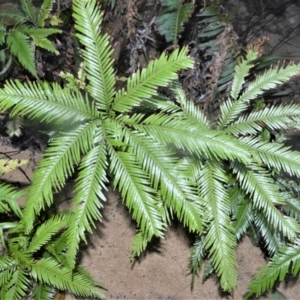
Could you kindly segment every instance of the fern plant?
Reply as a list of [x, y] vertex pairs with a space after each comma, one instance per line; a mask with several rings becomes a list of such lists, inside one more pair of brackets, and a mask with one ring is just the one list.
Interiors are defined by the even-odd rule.
[[[19, 197], [26, 195], [26, 190], [18, 190], [6, 183], [0, 183], [0, 247], [1, 251], [0, 262], [0, 295], [1, 299], [6, 299], [19, 300], [31, 293], [31, 299], [42, 300], [48, 300], [53, 299], [56, 294], [57, 290], [68, 290], [74, 294], [80, 296], [104, 298], [104, 296], [98, 287], [104, 286], [99, 282], [94, 281], [86, 270], [81, 265], [76, 265], [75, 270], [68, 268], [66, 261], [66, 255], [65, 251], [67, 247], [63, 229], [67, 226], [70, 215], [68, 212], [62, 212], [52, 215], [48, 212], [40, 215], [38, 220], [30, 234], [26, 234], [24, 230], [23, 219], [24, 217], [22, 208], [18, 204]], [[14, 160], [0, 159], [0, 173], [7, 173], [27, 163], [29, 160]]]
[[[229, 99], [220, 105], [220, 116], [215, 123], [211, 124], [206, 120], [206, 126], [211, 126], [233, 137], [247, 147], [252, 159], [250, 163], [241, 163], [235, 160], [226, 161], [208, 157], [204, 161], [188, 158], [187, 165], [191, 177], [198, 181], [199, 193], [205, 200], [202, 216], [207, 226], [203, 234], [195, 244], [191, 253], [191, 266], [193, 277], [204, 259], [208, 258], [206, 270], [206, 276], [214, 271], [219, 275], [223, 289], [230, 291], [235, 287], [237, 279], [235, 248], [238, 241], [247, 233], [252, 233], [264, 246], [270, 256], [280, 251], [284, 244], [297, 242], [299, 231], [299, 219], [291, 205], [291, 189], [287, 192], [278, 185], [276, 181], [279, 175], [300, 177], [300, 154], [276, 142], [271, 142], [270, 136], [271, 130], [281, 130], [295, 126], [300, 120], [300, 106], [293, 104], [261, 107], [257, 110], [253, 110], [252, 106], [263, 93], [299, 74], [300, 66], [291, 64], [284, 67], [279, 64], [260, 75], [244, 90], [245, 78], [259, 56], [261, 43], [257, 46], [249, 49], [246, 58], [242, 60], [236, 65]], [[256, 282], [249, 285], [253, 291], [256, 284], [256, 294], [260, 293], [273, 285], [275, 280], [272, 276], [270, 267], [269, 280], [266, 276], [267, 270], [262, 271]], [[290, 210], [284, 209], [290, 203]]]
[[158, 17], [156, 19], [156, 23], [160, 34], [165, 36], [167, 42], [172, 42], [175, 47], [178, 43], [178, 38], [179, 34], [183, 31], [183, 27], [184, 23], [188, 20], [191, 15], [193, 11], [194, 7], [192, 3], [188, 3], [184, 4], [182, 0], [175, 0], [177, 1], [169, 0], [161, 0], [161, 4], [163, 8], [160, 12]]
[[55, 1], [56, 0], [44, 0], [39, 11], [34, 7], [31, 0], [20, 0], [21, 10], [19, 9], [2, 10], [0, 13], [0, 39], [1, 51], [0, 55], [6, 63], [0, 74], [2, 77], [8, 71], [12, 63], [12, 56], [16, 57], [23, 67], [35, 77], [37, 77], [37, 73], [35, 63], [35, 47], [39, 47], [58, 55], [59, 53], [48, 37], [49, 36], [61, 32], [61, 30], [51, 27], [45, 28], [45, 20], [50, 17], [50, 12]]
[[[175, 49], [168, 57], [165, 53], [128, 79], [125, 89], [117, 90], [108, 35], [98, 34], [103, 14], [97, 9], [96, 0], [73, 0], [73, 14], [78, 39], [82, 47], [83, 64], [77, 79], [71, 74], [61, 74], [68, 82], [64, 88], [56, 83], [8, 81], [0, 91], [0, 109], [10, 112], [13, 116], [21, 113], [30, 119], [48, 123], [61, 128], [58, 136], [53, 138], [32, 178], [32, 184], [26, 191], [27, 199], [18, 226], [12, 228], [11, 234], [21, 236], [22, 243], [16, 246], [12, 237], [10, 246], [16, 269], [20, 261], [23, 266], [20, 275], [18, 294], [24, 294], [32, 279], [45, 285], [47, 289], [54, 287], [84, 294], [71, 285], [72, 280], [60, 285], [40, 269], [39, 273], [32, 258], [44, 247], [48, 247], [46, 256], [39, 256], [40, 267], [49, 268], [55, 273], [57, 267], [69, 280], [72, 273], [77, 275], [77, 253], [82, 240], [86, 242], [86, 234], [93, 231], [96, 221], [101, 220], [101, 209], [106, 199], [103, 192], [110, 178], [114, 187], [120, 191], [123, 201], [137, 224], [137, 233], [133, 240], [133, 257], [141, 254], [153, 237], [162, 237], [172, 219], [176, 218], [200, 239], [193, 249], [192, 268], [195, 273], [200, 261], [207, 257], [211, 263], [207, 273], [214, 269], [220, 278], [222, 288], [229, 292], [235, 287], [237, 278], [235, 252], [237, 241], [253, 225], [269, 245], [271, 236], [264, 229], [282, 236], [282, 241], [293, 243], [297, 237], [300, 227], [295, 216], [281, 209], [289, 201], [285, 193], [276, 185], [273, 172], [282, 172], [294, 176], [300, 176], [300, 155], [277, 143], [271, 143], [266, 137], [270, 131], [292, 126], [299, 121], [300, 107], [294, 104], [265, 107], [249, 113], [249, 107], [266, 91], [300, 73], [300, 65], [275, 66], [257, 78], [245, 88], [245, 78], [259, 55], [259, 47], [250, 48], [245, 58], [236, 67], [229, 99], [221, 104], [218, 122], [211, 122], [193, 102], [187, 100], [182, 89], [174, 84], [179, 70], [193, 67], [193, 62], [187, 55], [187, 48]], [[64, 188], [67, 178], [76, 173], [75, 194], [71, 211], [48, 216], [47, 212], [55, 200], [54, 192]], [[176, 100], [172, 101], [157, 94], [157, 87], [171, 85]], [[54, 252], [49, 241], [58, 235], [58, 241], [53, 244], [64, 253], [47, 257]]]

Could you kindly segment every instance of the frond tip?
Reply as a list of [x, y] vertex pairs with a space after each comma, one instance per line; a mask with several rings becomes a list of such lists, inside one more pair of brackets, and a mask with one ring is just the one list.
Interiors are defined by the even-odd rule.
[[250, 283], [248, 287], [249, 288], [249, 292], [246, 297], [246, 300], [253, 295], [258, 296], [272, 287], [273, 287], [276, 280], [282, 281], [290, 271], [293, 276], [300, 274], [300, 251], [299, 244], [300, 246], [300, 241], [298, 238], [293, 244], [282, 247], [274, 257], [270, 261], [267, 266], [261, 268], [254, 278]]

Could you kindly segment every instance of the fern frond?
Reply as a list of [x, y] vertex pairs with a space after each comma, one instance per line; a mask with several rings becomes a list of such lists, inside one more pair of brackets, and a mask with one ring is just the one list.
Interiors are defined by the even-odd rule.
[[271, 288], [274, 284], [276, 280], [282, 281], [290, 270], [294, 276], [299, 274], [300, 268], [300, 242], [298, 238], [294, 243], [283, 247], [279, 249], [275, 256], [271, 258], [271, 260], [267, 266], [261, 268], [255, 276], [248, 286], [249, 292], [246, 297], [249, 298], [250, 296], [255, 294], [257, 296]]
[[58, 51], [50, 40], [46, 38], [40, 38], [32, 37], [33, 41], [35, 45], [36, 46], [44, 49], [48, 51], [57, 55], [59, 55], [59, 51]]
[[22, 33], [17, 31], [13, 32], [13, 31], [8, 34], [6, 42], [12, 54], [16, 56], [18, 60], [24, 68], [30, 72], [33, 76], [37, 78], [37, 74], [35, 64], [34, 51], [30, 43], [30, 41], [28, 37]]
[[1, 22], [0, 31], [1, 33], [6, 31], [6, 26], [5, 28], [4, 24], [15, 24], [24, 22], [26, 19], [26, 18], [23, 12], [19, 9], [15, 9], [11, 8], [13, 9], [1, 9], [0, 12], [0, 18]]
[[229, 98], [220, 106], [221, 113], [221, 117], [218, 122], [218, 129], [222, 130], [226, 129], [228, 125], [237, 119], [241, 114], [247, 110], [249, 103], [246, 101], [235, 101]]
[[39, 12], [37, 18], [37, 25], [40, 27], [44, 27], [45, 23], [45, 21], [49, 16], [52, 9], [53, 5], [54, 4], [56, 0], [43, 0], [42, 4], [41, 4]]
[[182, 88], [178, 87], [172, 90], [175, 92], [176, 99], [180, 104], [183, 114], [187, 117], [184, 119], [188, 119], [200, 125], [205, 126], [208, 128], [210, 124], [207, 118], [203, 112], [197, 107], [193, 101], [188, 101]]
[[27, 116], [32, 119], [38, 119], [39, 121], [52, 122], [59, 124], [67, 121], [72, 124], [78, 122], [99, 117], [99, 114], [87, 98], [77, 91], [70, 91], [69, 89], [60, 87], [57, 83], [50, 84], [46, 82], [34, 82], [22, 83], [18, 80], [6, 82], [4, 89], [0, 89], [0, 109], [4, 111], [12, 109], [11, 113], [13, 116], [22, 114]]
[[246, 232], [248, 228], [250, 223], [253, 222], [253, 215], [252, 211], [253, 209], [249, 199], [245, 198], [247, 199], [242, 199], [239, 203], [236, 210], [234, 212], [232, 219], [233, 219], [232, 223], [232, 227], [235, 229], [235, 233], [237, 240], [240, 240]]
[[201, 194], [205, 201], [205, 210], [204, 215], [206, 219], [205, 221], [209, 224], [205, 238], [205, 242], [204, 246], [207, 251], [209, 256], [212, 260], [213, 266], [220, 278], [222, 288], [226, 291], [231, 291], [237, 285], [237, 276], [235, 252], [234, 249], [236, 245], [235, 234], [233, 227], [232, 227], [229, 215], [230, 211], [230, 200], [223, 184], [228, 182], [222, 166], [222, 165], [215, 161], [208, 161], [205, 165], [201, 173], [201, 177], [199, 179], [199, 185], [201, 189]]
[[99, 32], [99, 26], [101, 25], [103, 14], [98, 10], [96, 0], [82, 0], [80, 1], [74, 1], [73, 6], [73, 16], [76, 22], [75, 27], [78, 33], [76, 35], [85, 49], [82, 50], [86, 75], [89, 82], [87, 89], [93, 97], [96, 102], [96, 106], [101, 110], [108, 111], [110, 105], [113, 100], [115, 93], [114, 87], [116, 82], [115, 80], [114, 71], [112, 67], [113, 61], [111, 57], [113, 50], [110, 44], [108, 34], [100, 35]]
[[300, 109], [298, 105], [294, 104], [288, 104], [290, 105], [285, 105], [266, 107], [263, 109], [258, 111], [254, 111], [247, 115], [241, 116], [234, 122], [224, 129], [226, 132], [237, 136], [239, 135], [256, 134], [262, 131], [262, 123], [270, 130], [280, 130], [289, 128], [293, 127], [294, 123], [300, 121]]
[[67, 177], [71, 175], [74, 171], [74, 165], [78, 164], [82, 154], [86, 153], [92, 148], [93, 142], [93, 134], [96, 129], [97, 124], [94, 122], [86, 123], [79, 126], [71, 132], [67, 133], [60, 137], [54, 139], [44, 154], [44, 158], [38, 165], [37, 171], [34, 174], [32, 180], [32, 184], [28, 190], [28, 198], [26, 202], [24, 211], [25, 231], [28, 232], [32, 229], [33, 223], [36, 215], [39, 214], [40, 210], [45, 208], [45, 205], [50, 206], [53, 200], [52, 188], [59, 191], [63, 186]]
[[300, 228], [299, 224], [292, 218], [282, 216], [275, 206], [274, 204], [285, 205], [285, 200], [279, 192], [278, 188], [266, 170], [253, 163], [247, 167], [244, 166], [239, 163], [235, 163], [233, 170], [239, 183], [243, 189], [249, 196], [255, 208], [261, 210], [266, 217], [269, 223], [275, 230], [279, 230], [285, 236], [292, 241], [296, 236], [297, 232], [299, 232]]
[[32, 37], [32, 38], [41, 39], [48, 37], [50, 35], [63, 32], [59, 29], [53, 28], [38, 28], [27, 26], [23, 26], [20, 28], [20, 31]]
[[178, 35], [183, 31], [183, 25], [188, 19], [192, 13], [194, 7], [192, 3], [187, 3], [183, 6], [181, 0], [161, 0], [161, 4], [163, 8], [159, 15], [156, 19], [156, 23], [160, 34], [165, 36], [167, 42], [173, 42], [173, 45], [177, 45], [177, 41]]
[[55, 216], [46, 221], [39, 226], [36, 231], [32, 238], [30, 243], [26, 251], [26, 252], [31, 253], [37, 252], [42, 246], [49, 242], [52, 236], [56, 234], [61, 230], [69, 224], [70, 218], [67, 218], [66, 215], [55, 215]]
[[246, 163], [249, 159], [248, 154], [248, 148], [243, 145], [237, 140], [225, 135], [220, 131], [208, 129], [207, 127], [202, 125], [186, 116], [184, 113], [179, 113], [171, 116], [164, 114], [153, 114], [147, 118], [140, 124], [132, 124], [133, 127], [141, 132], [145, 132], [153, 137], [157, 140], [166, 145], [173, 145], [178, 149], [183, 149], [189, 152], [196, 154], [199, 158], [206, 157], [212, 158], [216, 157], [224, 159], [237, 159]]
[[19, 268], [15, 270], [11, 277], [9, 282], [7, 282], [5, 288], [6, 288], [3, 299], [7, 299], [18, 300], [22, 299], [26, 294], [29, 287], [30, 282], [26, 275], [25, 271]]
[[10, 209], [17, 217], [21, 218], [22, 214], [22, 212], [19, 205], [18, 204], [17, 200], [22, 196], [25, 194], [25, 190], [21, 191], [16, 189], [12, 186], [1, 182], [0, 187], [0, 200], [1, 204], [3, 203], [9, 210], [5, 210], [0, 212], [10, 212]]
[[177, 78], [177, 72], [182, 69], [193, 67], [193, 60], [187, 56], [187, 47], [180, 49], [182, 50], [177, 49], [168, 56], [164, 53], [157, 59], [149, 62], [147, 68], [133, 74], [131, 78], [128, 79], [126, 91], [123, 89], [117, 93], [112, 107], [114, 111], [123, 112], [128, 112], [135, 106], [139, 105], [144, 98], [149, 98], [157, 93], [157, 88], [160, 86], [165, 86]]
[[252, 62], [258, 57], [258, 53], [250, 49], [246, 55], [246, 58], [241, 60], [241, 62], [236, 65], [232, 84], [231, 89], [230, 97], [235, 101], [237, 100], [240, 93], [245, 82], [245, 78], [248, 74], [250, 70], [254, 65]]
[[20, 3], [23, 11], [27, 19], [28, 17], [31, 21], [36, 22], [37, 13], [35, 8], [31, 0], [20, 0]]
[[265, 246], [270, 256], [274, 255], [279, 248], [283, 245], [282, 239], [280, 240], [278, 232], [276, 232], [272, 226], [270, 226], [268, 218], [265, 215], [261, 210], [256, 210], [255, 212], [254, 223], [256, 228], [263, 240]]
[[[68, 266], [72, 269], [74, 269], [76, 260], [76, 255], [78, 250], [80, 239], [83, 239], [86, 243], [85, 230], [92, 234], [92, 227], [95, 227], [95, 220], [101, 220], [100, 210], [102, 207], [101, 201], [106, 201], [106, 198], [102, 191], [106, 188], [105, 183], [108, 181], [106, 177], [107, 159], [106, 147], [104, 142], [102, 141], [84, 156], [79, 167], [79, 174], [76, 181], [75, 191], [76, 195], [73, 202], [74, 204], [73, 214], [72, 214], [66, 234], [68, 242], [67, 258], [68, 262]], [[97, 132], [97, 136], [100, 140], [100, 132]]]
[[[142, 133], [138, 134], [129, 130], [124, 128], [124, 143], [130, 147], [132, 152], [148, 174], [153, 188], [157, 191], [159, 190], [162, 200], [167, 207], [173, 209], [179, 220], [192, 231], [201, 232], [202, 228], [202, 224], [199, 217], [200, 209], [200, 200], [196, 197], [195, 184], [184, 175], [185, 169], [183, 163], [179, 163], [178, 168], [174, 168], [179, 159], [174, 156], [174, 153], [170, 151], [165, 147], [151, 138], [146, 136]], [[119, 118], [120, 122], [126, 118]]]
[[293, 151], [281, 144], [273, 142], [273, 143], [258, 141], [260, 140], [246, 137], [241, 140], [251, 147], [249, 149], [253, 154], [258, 156], [262, 163], [271, 169], [275, 168], [275, 169], [279, 171], [283, 171], [292, 176], [296, 175], [296, 176], [300, 177], [300, 153], [297, 151]]
[[193, 245], [191, 250], [189, 267], [191, 270], [192, 274], [191, 285], [191, 289], [193, 289], [195, 276], [198, 270], [200, 270], [201, 267], [205, 257], [206, 257], [206, 252], [204, 246], [204, 238], [202, 237], [203, 238], [198, 238], [196, 241]]
[[18, 168], [23, 165], [28, 163], [28, 160], [23, 160], [13, 159], [7, 160], [9, 159], [0, 159], [0, 173], [7, 173], [13, 170]]
[[57, 291], [55, 288], [49, 285], [37, 282], [33, 290], [33, 300], [50, 300], [54, 299], [54, 297]]
[[286, 204], [287, 205], [283, 206], [283, 210], [284, 210], [286, 214], [295, 219], [299, 221], [300, 221], [300, 198], [296, 197], [290, 193], [283, 193], [283, 195], [286, 200]]
[[288, 81], [293, 77], [300, 73], [300, 64], [291, 63], [286, 66], [282, 66], [278, 64], [266, 71], [261, 75], [257, 76], [255, 80], [251, 82], [245, 92], [240, 97], [239, 101], [243, 102], [244, 101], [249, 101], [255, 99], [266, 91], [272, 89], [281, 84]]
[[[127, 207], [132, 214], [133, 218], [141, 229], [147, 240], [150, 241], [153, 236], [163, 237], [163, 230], [165, 225], [162, 222], [159, 210], [159, 204], [156, 198], [154, 189], [150, 187], [150, 179], [146, 172], [144, 172], [136, 160], [134, 156], [129, 153], [117, 151], [108, 142], [108, 152], [111, 160], [110, 169], [114, 177], [113, 185], [119, 189]], [[134, 253], [137, 249], [133, 249]]]
[[71, 269], [66, 268], [60, 265], [52, 259], [48, 258], [49, 259], [42, 259], [33, 264], [31, 274], [34, 279], [42, 283], [53, 286], [60, 290], [67, 290], [76, 295], [79, 295], [85, 297], [95, 297], [104, 298], [104, 296], [97, 287], [94, 286], [94, 282], [90, 282], [87, 278], [77, 273], [72, 274]]

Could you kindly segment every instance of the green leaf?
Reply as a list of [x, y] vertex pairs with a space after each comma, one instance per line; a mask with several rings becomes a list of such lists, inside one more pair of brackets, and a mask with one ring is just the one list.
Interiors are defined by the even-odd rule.
[[281, 248], [268, 264], [267, 266], [260, 268], [259, 272], [255, 276], [255, 277], [250, 283], [248, 287], [249, 288], [249, 292], [246, 297], [248, 298], [252, 295], [259, 295], [271, 288], [274, 284], [276, 280], [282, 281], [290, 270], [294, 276], [299, 274], [300, 268], [300, 253], [299, 242], [298, 238], [293, 244], [288, 245]]
[[182, 0], [161, 0], [161, 4], [163, 8], [159, 15], [156, 19], [156, 23], [160, 34], [165, 36], [167, 43], [172, 41], [174, 45], [178, 45], [177, 44], [178, 35], [183, 31], [183, 25], [188, 19], [192, 13], [194, 8], [192, 3], [188, 3], [182, 6]]
[[280, 232], [289, 239], [293, 241], [300, 229], [299, 225], [293, 218], [285, 217], [276, 209], [275, 205], [285, 205], [285, 200], [279, 192], [278, 188], [275, 183], [269, 175], [269, 172], [255, 164], [252, 164], [247, 167], [243, 166], [239, 163], [235, 163], [233, 171], [236, 175], [237, 180], [241, 186], [248, 195], [252, 202], [254, 207], [261, 210], [267, 218], [270, 225], [276, 230]]
[[7, 44], [12, 54], [17, 57], [17, 58], [24, 68], [30, 72], [34, 77], [37, 77], [36, 69], [35, 64], [34, 51], [31, 45], [28, 37], [20, 32], [16, 31], [14, 32], [10, 32], [7, 37]]
[[32, 37], [35, 45], [38, 47], [42, 48], [57, 55], [59, 55], [59, 52], [52, 43], [51, 41], [46, 38], [40, 38]]
[[44, 208], [51, 205], [53, 201], [53, 196], [52, 189], [60, 190], [65, 183], [66, 178], [70, 176], [74, 171], [74, 165], [79, 163], [82, 153], [87, 153], [92, 148], [93, 140], [93, 135], [96, 125], [95, 123], [86, 123], [79, 126], [74, 130], [67, 134], [67, 133], [53, 140], [50, 146], [46, 151], [44, 155], [44, 159], [38, 164], [38, 169], [34, 174], [32, 180], [32, 184], [28, 191], [28, 197], [24, 211], [25, 231], [29, 233], [32, 228], [35, 217]]
[[34, 288], [33, 293], [33, 300], [48, 300], [53, 299], [56, 293], [56, 289], [49, 285], [40, 283], [37, 283]]
[[77, 122], [81, 122], [87, 119], [92, 119], [100, 115], [90, 103], [88, 99], [78, 92], [71, 91], [67, 88], [62, 88], [56, 83], [50, 84], [46, 82], [34, 82], [22, 83], [18, 80], [6, 82], [4, 89], [0, 89], [0, 98], [3, 99], [0, 103], [0, 109], [5, 111], [14, 108], [11, 112], [12, 115], [27, 114], [29, 118], [36, 119], [41, 122], [54, 123], [59, 124], [65, 123], [65, 127]]
[[28, 248], [27, 248], [26, 252], [31, 253], [37, 252], [44, 245], [50, 241], [52, 236], [56, 234], [65, 227], [66, 227], [70, 219], [63, 215], [56, 215], [50, 219], [46, 221], [38, 227], [34, 235], [33, 236]]
[[37, 16], [36, 10], [31, 0], [20, 0], [21, 5], [22, 9], [23, 10], [26, 17], [27, 18], [32, 21], [35, 22], [36, 22], [36, 14]]
[[41, 27], [43, 27], [45, 26], [45, 22], [47, 18], [49, 18], [51, 10], [52, 10], [53, 4], [54, 4], [56, 0], [43, 0], [42, 4], [39, 11], [37, 18], [37, 25]]
[[107, 34], [99, 35], [99, 27], [102, 22], [103, 14], [98, 11], [97, 7], [96, 0], [84, 0], [80, 1], [74, 1], [73, 6], [73, 16], [76, 22], [75, 27], [78, 33], [76, 35], [83, 46], [82, 52], [85, 70], [89, 82], [87, 89], [96, 102], [96, 106], [101, 110], [108, 110], [110, 105], [112, 102], [115, 95], [114, 87], [116, 82], [114, 75], [114, 71], [112, 67], [113, 61], [111, 57], [113, 50], [110, 44], [109, 37]]
[[60, 265], [53, 260], [48, 258], [49, 259], [42, 259], [33, 264], [31, 274], [34, 279], [46, 284], [55, 286], [58, 290], [67, 290], [76, 295], [79, 295], [85, 297], [95, 297], [104, 298], [104, 296], [97, 287], [94, 286], [94, 282], [92, 282], [85, 277], [80, 274], [76, 273], [72, 274], [71, 270]]
[[182, 69], [193, 67], [193, 61], [187, 55], [188, 47], [174, 50], [169, 57], [164, 52], [158, 59], [150, 61], [146, 69], [144, 69], [133, 74], [131, 78], [127, 82], [127, 87], [126, 91], [123, 89], [117, 93], [112, 108], [119, 112], [128, 112], [135, 106], [139, 105], [144, 98], [149, 98], [152, 96], [157, 94], [157, 88], [160, 86], [165, 86], [177, 78], [177, 72]]
[[216, 161], [208, 161], [204, 166], [199, 179], [200, 190], [206, 203], [204, 204], [205, 209], [202, 215], [205, 219], [205, 223], [209, 224], [205, 238], [204, 247], [207, 251], [210, 258], [211, 258], [213, 267], [220, 278], [222, 288], [226, 291], [231, 291], [236, 287], [237, 281], [236, 259], [234, 249], [236, 245], [235, 234], [234, 228], [232, 227], [229, 215], [230, 209], [230, 200], [223, 184], [228, 182], [222, 166], [222, 165]]
[[[74, 206], [73, 213], [69, 221], [69, 226], [66, 232], [68, 243], [67, 257], [69, 266], [73, 269], [75, 267], [76, 257], [79, 245], [80, 239], [83, 239], [86, 243], [85, 233], [86, 229], [90, 233], [92, 233], [92, 227], [95, 227], [95, 220], [101, 220], [100, 210], [102, 207], [101, 201], [106, 201], [106, 198], [102, 191], [106, 188], [105, 184], [107, 181], [106, 175], [107, 161], [106, 162], [107, 157], [105, 143], [102, 141], [84, 156], [79, 167], [79, 174], [76, 181], [77, 181], [75, 188], [76, 195], [73, 202]], [[99, 131], [96, 135], [100, 138], [101, 135]]]

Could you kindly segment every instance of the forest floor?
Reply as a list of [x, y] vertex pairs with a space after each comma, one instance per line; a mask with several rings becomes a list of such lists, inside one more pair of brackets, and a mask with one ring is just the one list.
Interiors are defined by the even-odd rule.
[[[131, 262], [131, 242], [136, 230], [128, 212], [122, 204], [122, 200], [116, 191], [109, 190], [103, 212], [103, 222], [98, 225], [95, 234], [91, 236], [89, 245], [82, 249], [81, 256], [82, 262], [96, 279], [104, 283], [106, 287], [105, 293], [108, 299], [205, 299], [242, 299], [247, 290], [247, 285], [257, 270], [266, 263], [263, 252], [246, 237], [242, 241], [237, 248], [238, 278], [237, 288], [231, 295], [224, 293], [220, 290], [217, 277], [213, 276], [202, 282], [202, 272], [195, 279], [194, 289], [191, 291], [191, 276], [188, 269], [189, 249], [193, 242], [186, 230], [176, 223], [167, 231], [165, 240], [154, 241], [149, 249], [137, 261]], [[232, 23], [242, 43], [253, 42], [259, 37], [266, 35], [270, 38], [265, 47], [267, 53], [280, 55], [289, 60], [300, 60], [300, 1], [239, 1], [226, 1], [225, 11], [232, 11], [239, 6], [239, 10]], [[157, 56], [164, 48], [164, 44], [152, 36], [153, 21], [158, 9], [158, 0], [136, 0], [134, 1], [118, 1], [114, 10], [105, 13], [103, 30], [111, 34], [114, 47], [115, 66], [118, 74], [129, 74], [135, 71], [138, 67], [146, 64], [147, 60]], [[23, 137], [10, 140], [5, 135], [5, 130], [0, 130], [2, 145], [0, 151], [2, 157], [17, 158], [30, 158], [30, 163], [16, 171], [2, 176], [3, 180], [19, 184], [21, 187], [30, 183], [30, 177], [46, 146], [43, 138], [37, 131], [25, 130]], [[59, 81], [58, 72], [75, 72], [76, 66], [75, 55], [71, 35], [74, 31], [71, 24], [64, 24], [64, 33], [57, 38], [56, 43], [61, 55], [57, 57], [39, 51], [37, 57], [39, 75], [44, 79], [50, 81]], [[279, 286], [278, 290], [288, 299], [300, 299], [300, 280], [290, 278]], [[72, 196], [72, 184], [59, 196], [64, 205], [68, 205]], [[15, 78], [26, 78], [27, 74], [15, 69], [9, 75]], [[61, 10], [70, 7], [70, 1], [60, 0]], [[262, 296], [260, 299], [280, 299], [280, 294]], [[298, 93], [297, 89], [293, 89], [289, 95], [297, 101]], [[294, 135], [292, 143], [296, 149], [300, 139]], [[69, 295], [65, 295], [66, 300], [76, 299]]]

